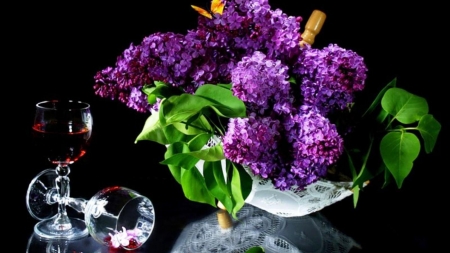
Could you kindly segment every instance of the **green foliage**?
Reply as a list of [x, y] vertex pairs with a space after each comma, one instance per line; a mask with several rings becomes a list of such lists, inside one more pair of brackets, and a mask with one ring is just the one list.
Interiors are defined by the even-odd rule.
[[265, 251], [263, 247], [259, 246], [254, 246], [256, 247], [253, 247], [247, 250], [245, 253], [264, 253]]
[[[245, 199], [250, 193], [253, 180], [242, 166], [225, 159], [220, 141], [211, 146], [206, 145], [211, 139], [224, 134], [226, 130], [221, 121], [239, 117], [246, 117], [246, 108], [243, 102], [232, 94], [230, 84], [208, 84], [200, 86], [194, 94], [181, 93], [177, 88], [170, 87], [160, 81], [151, 86], [145, 86], [143, 90], [147, 95], [149, 103], [154, 103], [161, 98], [159, 113], [151, 114], [135, 141], [149, 140], [159, 143], [167, 147], [162, 164], [167, 165], [174, 178], [181, 186], [186, 197], [190, 200], [215, 206], [219, 200], [236, 219], [236, 213], [243, 207]], [[420, 154], [423, 144], [426, 154], [433, 151], [442, 125], [430, 114], [426, 99], [397, 87], [397, 80], [393, 79], [379, 93], [361, 116], [359, 124], [355, 126], [356, 133], [356, 143], [346, 142], [347, 166], [353, 179], [353, 196], [355, 208], [364, 185], [378, 175], [383, 175], [385, 180], [383, 187], [394, 181], [399, 189], [412, 170], [415, 161]]]
[[223, 84], [215, 85], [205, 84], [198, 88], [195, 94], [180, 93], [177, 89], [171, 88], [162, 82], [158, 82], [153, 86], [146, 86], [143, 91], [149, 96], [149, 103], [155, 103], [157, 98], [162, 99], [158, 113], [152, 114], [147, 120], [143, 129], [135, 141], [150, 140], [167, 146], [164, 159], [161, 163], [167, 165], [176, 181], [180, 184], [187, 199], [197, 202], [209, 204], [215, 207], [219, 200], [236, 219], [236, 214], [242, 207], [246, 198], [251, 192], [252, 180], [250, 176], [241, 165], [232, 163], [224, 158], [222, 146], [220, 142], [212, 146], [206, 146], [209, 140], [224, 133], [225, 129], [221, 124], [222, 118], [246, 117], [246, 108], [243, 102], [232, 94], [230, 85]]
[[[362, 116], [362, 122], [365, 122], [366, 126], [371, 126], [369, 133], [369, 144], [365, 154], [362, 156], [362, 160], [357, 159], [348, 152], [348, 159], [353, 174], [354, 192], [354, 205], [356, 205], [362, 184], [367, 180], [369, 180], [382, 173], [384, 174], [385, 182], [384, 186], [388, 185], [393, 177], [398, 188], [401, 188], [404, 181], [412, 170], [415, 161], [420, 154], [422, 143], [426, 153], [432, 152], [438, 137], [441, 127], [440, 123], [430, 114], [428, 104], [425, 98], [415, 95], [403, 89], [396, 87], [396, 78], [387, 85], [383, 88], [369, 107]], [[378, 166], [368, 166], [368, 158], [378, 153], [382, 163]], [[380, 148], [376, 151], [371, 149], [374, 144]], [[359, 169], [356, 168], [355, 161], [359, 161]], [[361, 154], [356, 154], [361, 158]], [[377, 112], [375, 116], [373, 114]]]

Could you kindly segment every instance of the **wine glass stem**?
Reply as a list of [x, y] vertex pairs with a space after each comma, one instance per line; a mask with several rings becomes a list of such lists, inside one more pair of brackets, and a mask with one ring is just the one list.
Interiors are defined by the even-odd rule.
[[69, 198], [70, 192], [70, 184], [69, 186], [70, 181], [68, 175], [70, 172], [70, 167], [66, 164], [59, 164], [56, 169], [56, 172], [58, 176], [55, 180], [57, 190], [58, 194], [58, 213], [53, 224], [57, 230], [67, 230], [73, 228], [69, 218], [67, 214], [66, 208], [67, 202]]

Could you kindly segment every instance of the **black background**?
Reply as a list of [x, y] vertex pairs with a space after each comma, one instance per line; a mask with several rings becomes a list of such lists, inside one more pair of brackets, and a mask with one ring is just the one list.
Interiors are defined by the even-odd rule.
[[[104, 187], [114, 185], [126, 186], [144, 194], [154, 201], [158, 224], [153, 232], [163, 236], [152, 236], [148, 242], [151, 252], [166, 252], [178, 234], [163, 226], [180, 226], [174, 231], [181, 231], [184, 220], [202, 216], [214, 209], [184, 199], [180, 189], [171, 178], [167, 169], [157, 163], [163, 159], [164, 147], [151, 143], [133, 143], [149, 114], [137, 113], [120, 102], [98, 97], [93, 92], [93, 77], [96, 72], [114, 64], [117, 56], [132, 43], [138, 44], [146, 36], [158, 31], [183, 33], [187, 30], [195, 28], [198, 14], [190, 8], [190, 4], [207, 7], [210, 2], [205, 0], [185, 1], [118, 1], [90, 4], [73, 1], [56, 3], [38, 2], [14, 5], [3, 10], [12, 14], [4, 24], [3, 51], [3, 99], [2, 130], [6, 139], [2, 183], [4, 195], [2, 209], [13, 212], [13, 218], [4, 214], [4, 220], [9, 219], [14, 229], [13, 235], [19, 237], [18, 246], [21, 250], [32, 233], [35, 220], [26, 212], [25, 197], [28, 184], [37, 173], [51, 166], [43, 159], [33, 155], [30, 132], [35, 103], [42, 100], [66, 98], [91, 102], [94, 121], [94, 131], [91, 148], [87, 155], [71, 167], [71, 196], [88, 198]], [[335, 1], [291, 1], [271, 0], [272, 8], [280, 8], [289, 15], [304, 17], [302, 28], [313, 9], [320, 9], [327, 14], [326, 22], [314, 45], [320, 48], [332, 43], [354, 51], [364, 57], [369, 70], [365, 91], [360, 95], [368, 98], [394, 78], [398, 77], [398, 86], [424, 97], [428, 100], [431, 113], [440, 121], [443, 127], [434, 152], [420, 157], [402, 189], [368, 187], [361, 197], [358, 207], [353, 209], [351, 197], [322, 210], [340, 230], [348, 234], [361, 243], [365, 252], [432, 252], [444, 243], [442, 234], [448, 221], [444, 207], [446, 178], [448, 165], [444, 159], [445, 144], [448, 140], [447, 99], [446, 92], [448, 64], [443, 25], [442, 7], [431, 3], [391, 5], [376, 1], [341, 2]]]

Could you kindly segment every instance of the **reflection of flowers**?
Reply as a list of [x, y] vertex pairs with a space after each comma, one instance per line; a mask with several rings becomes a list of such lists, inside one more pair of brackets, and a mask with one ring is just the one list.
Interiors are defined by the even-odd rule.
[[122, 227], [122, 231], [117, 231], [116, 230], [114, 234], [109, 233], [110, 237], [110, 242], [111, 246], [115, 248], [124, 247], [133, 248], [137, 248], [139, 242], [135, 239], [139, 236], [142, 235], [142, 231], [139, 229], [128, 230], [127, 231], [125, 227]]

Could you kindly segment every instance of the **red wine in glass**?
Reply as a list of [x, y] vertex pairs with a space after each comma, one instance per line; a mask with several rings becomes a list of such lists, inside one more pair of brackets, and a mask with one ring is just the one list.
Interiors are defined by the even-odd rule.
[[71, 164], [76, 161], [86, 153], [87, 145], [88, 147], [91, 134], [91, 129], [85, 123], [81, 122], [64, 121], [60, 122], [50, 121], [48, 122], [35, 123], [32, 128], [33, 132], [33, 138], [37, 149], [45, 157], [46, 157], [54, 164], [66, 163]]
[[50, 101], [43, 101], [36, 104], [34, 121], [32, 125], [32, 135], [37, 153], [41, 155], [55, 165], [55, 169], [47, 169], [38, 174], [30, 183], [27, 194], [27, 207], [30, 214], [40, 221], [35, 226], [34, 230], [37, 235], [46, 239], [77, 239], [89, 235], [85, 222], [81, 219], [68, 216], [66, 208], [70, 201], [70, 180], [68, 176], [70, 172], [70, 165], [85, 155], [90, 140], [93, 122], [89, 104], [81, 101], [63, 100], [52, 100]]

